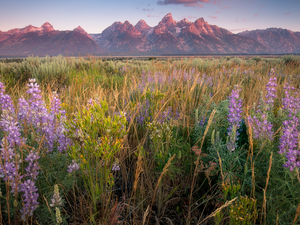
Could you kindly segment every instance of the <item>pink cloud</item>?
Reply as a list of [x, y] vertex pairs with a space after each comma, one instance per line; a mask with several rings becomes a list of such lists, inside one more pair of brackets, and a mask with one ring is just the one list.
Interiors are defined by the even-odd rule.
[[245, 18], [240, 21], [245, 21], [246, 19]]
[[205, 7], [200, 3], [207, 3], [211, 1], [209, 0], [160, 0], [156, 3], [159, 5], [172, 5], [170, 4], [179, 5], [183, 5], [187, 7], [197, 7], [201, 8]]
[[260, 4], [260, 7], [263, 7], [263, 4]]
[[216, 1], [213, 1], [213, 4], [216, 4]]
[[250, 29], [252, 28], [237, 28], [239, 29], [233, 29], [229, 31], [235, 33], [236, 33]]
[[258, 17], [258, 14], [255, 14], [254, 17]]
[[155, 17], [155, 15], [152, 15], [148, 14], [147, 17]]
[[226, 6], [224, 6], [223, 9], [230, 9], [230, 7]]
[[187, 15], [189, 16], [182, 16], [182, 18], [193, 19], [194, 18], [198, 18], [195, 16]]
[[208, 16], [208, 17], [213, 19], [217, 19], [217, 17], [215, 16]]
[[284, 13], [284, 15], [290, 15], [291, 13], [292, 12], [288, 12]]
[[215, 13], [219, 14], [221, 12], [218, 11]]

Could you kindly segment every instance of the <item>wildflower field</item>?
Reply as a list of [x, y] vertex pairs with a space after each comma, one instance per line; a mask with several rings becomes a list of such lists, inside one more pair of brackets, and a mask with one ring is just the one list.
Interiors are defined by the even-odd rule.
[[90, 57], [75, 58], [58, 56], [41, 58], [31, 57], [21, 60], [8, 60], [0, 62], [0, 215], [0, 224], [125, 224], [145, 225], [158, 224], [300, 224], [300, 56], [284, 56], [276, 58], [265, 58], [255, 57], [247, 59], [228, 57], [205, 59], [198, 58], [158, 60], [154, 58], [144, 59], [112, 60]]

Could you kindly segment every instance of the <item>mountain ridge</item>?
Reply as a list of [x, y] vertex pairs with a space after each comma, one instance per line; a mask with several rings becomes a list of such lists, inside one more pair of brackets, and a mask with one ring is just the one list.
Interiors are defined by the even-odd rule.
[[[145, 52], [159, 52], [163, 54], [196, 53], [205, 54], [209, 53], [213, 54], [236, 53], [251, 53], [257, 54], [270, 52], [268, 51], [270, 50], [260, 43], [249, 38], [236, 35], [225, 29], [217, 26], [208, 24], [203, 18], [199, 18], [194, 22], [190, 22], [185, 18], [178, 22], [174, 20], [172, 14], [168, 12], [156, 26], [151, 27], [143, 20], [141, 20], [134, 26], [127, 21], [123, 22], [115, 22], [110, 26], [105, 29], [101, 34], [91, 34], [91, 36], [100, 47], [110, 52], [136, 51]], [[124, 24], [127, 24], [125, 28]]]
[[253, 39], [269, 48], [272, 52], [281, 54], [284, 53], [300, 53], [300, 32], [294, 32], [290, 30], [281, 28], [277, 28], [271, 27], [273, 28], [262, 29], [258, 29], [249, 31], [245, 31], [238, 33], [238, 35], [245, 36]]
[[0, 31], [0, 55], [35, 55], [82, 54], [93, 54], [97, 55], [120, 52], [147, 54], [155, 53], [156, 54], [273, 54], [300, 53], [300, 32], [295, 32], [281, 28], [269, 28], [262, 30], [245, 31], [235, 34], [226, 29], [210, 24], [201, 17], [192, 22], [185, 18], [179, 21], [175, 21], [171, 13], [167, 13], [156, 26], [151, 27], [142, 19], [133, 26], [127, 19], [123, 23], [118, 20], [98, 34], [88, 34], [80, 25], [72, 30], [63, 31], [55, 30], [49, 22], [45, 22], [41, 27], [37, 27], [30, 25], [23, 28], [15, 28], [5, 32]]
[[49, 22], [45, 22], [41, 27], [37, 27], [29, 25], [24, 28], [18, 28], [12, 29], [6, 32], [0, 32], [0, 55], [20, 55], [18, 56], [35, 55], [41, 56], [48, 55], [71, 54], [87, 53], [90, 54], [97, 54], [107, 52], [103, 49], [101, 49], [87, 32], [79, 26], [71, 31], [61, 31], [55, 30]]

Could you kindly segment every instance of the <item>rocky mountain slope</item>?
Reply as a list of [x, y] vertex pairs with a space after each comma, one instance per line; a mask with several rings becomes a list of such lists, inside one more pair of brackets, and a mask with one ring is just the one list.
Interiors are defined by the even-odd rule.
[[100, 47], [110, 52], [117, 52], [130, 51], [141, 52], [178, 53], [202, 53], [206, 54], [213, 53], [217, 54], [236, 53], [251, 53], [256, 54], [269, 52], [269, 49], [262, 44], [250, 38], [234, 34], [227, 30], [214, 25], [209, 25], [202, 17], [194, 22], [190, 22], [186, 18], [178, 22], [174, 20], [171, 13], [169, 13], [161, 20], [157, 26], [151, 27], [143, 20], [141, 20], [134, 26], [127, 21], [123, 22], [116, 22], [107, 28], [100, 34], [91, 34], [91, 36], [97, 43]]
[[174, 20], [170, 12], [154, 27], [150, 27], [144, 20], [140, 20], [135, 26], [128, 22], [115, 22], [99, 34], [89, 34], [83, 29], [80, 26], [71, 31], [62, 31], [54, 30], [53, 26], [47, 22], [40, 27], [35, 27], [31, 25], [21, 29], [16, 28], [5, 32], [0, 31], [0, 55], [15, 56], [40, 55], [38, 56], [64, 54], [71, 55], [86, 54], [85, 53], [98, 55], [112, 53], [147, 54], [245, 54], [300, 53], [300, 32], [293, 32], [289, 30], [278, 28], [271, 28], [264, 30], [245, 31], [238, 34], [234, 34], [226, 29], [213, 25], [208, 24], [202, 17], [193, 22], [183, 19], [179, 21]]
[[242, 36], [248, 37], [253, 39], [269, 48], [273, 53], [300, 53], [300, 32], [294, 32], [286, 29], [278, 28], [267, 28], [269, 29], [262, 30], [258, 30], [246, 31], [239, 33], [238, 34]]
[[87, 33], [80, 27], [75, 28], [73, 31], [62, 31], [54, 30], [53, 26], [47, 22], [40, 27], [35, 27], [31, 25], [21, 29], [13, 29], [6, 32], [0, 32], [0, 55], [15, 56], [40, 55], [38, 56], [50, 55], [67, 54], [69, 55], [83, 53], [81, 54], [88, 53], [95, 54], [107, 52], [100, 48], [88, 33]]

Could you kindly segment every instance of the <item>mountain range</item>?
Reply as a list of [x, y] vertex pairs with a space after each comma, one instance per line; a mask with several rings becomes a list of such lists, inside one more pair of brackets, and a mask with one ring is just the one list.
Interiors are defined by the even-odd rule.
[[35, 27], [31, 25], [25, 27], [21, 29], [13, 29], [6, 32], [0, 32], [0, 55], [13, 56], [18, 56], [37, 55], [42, 56], [46, 55], [71, 54], [85, 53], [98, 54], [105, 53], [106, 51], [98, 46], [89, 34], [84, 31], [80, 26], [71, 31], [62, 31], [54, 30], [53, 26], [47, 22], [40, 27]]
[[197, 19], [195, 22], [191, 22], [186, 19], [179, 21], [174, 20], [170, 12], [159, 22], [157, 26], [151, 27], [142, 19], [134, 26], [127, 21], [123, 22], [115, 22], [101, 33], [97, 34], [89, 34], [84, 30], [80, 26], [71, 31], [62, 31], [54, 30], [53, 26], [47, 22], [40, 27], [35, 27], [30, 25], [21, 29], [13, 29], [6, 32], [0, 32], [0, 55], [15, 56], [42, 55], [75, 54], [84, 53], [97, 55], [121, 52], [131, 54], [220, 54], [266, 54], [300, 53], [300, 32], [293, 32], [289, 30], [280, 28], [269, 28], [265, 30], [260, 30], [246, 31], [236, 34], [215, 25], [210, 25], [202, 18]]

